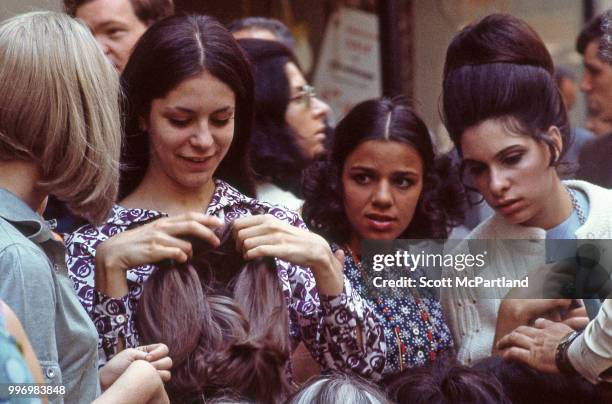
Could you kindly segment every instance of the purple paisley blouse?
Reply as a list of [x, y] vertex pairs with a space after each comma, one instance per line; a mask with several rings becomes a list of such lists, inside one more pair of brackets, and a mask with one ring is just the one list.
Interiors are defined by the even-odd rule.
[[[382, 327], [369, 306], [351, 286], [350, 282], [345, 278], [343, 292], [337, 296], [318, 295], [314, 277], [309, 269], [276, 259], [278, 273], [290, 313], [289, 332], [295, 346], [302, 341], [323, 368], [354, 372], [367, 377], [378, 378], [384, 368], [386, 347]], [[130, 225], [148, 220], [162, 213], [143, 209], [129, 209], [114, 205], [110, 219], [103, 225], [98, 227], [87, 225], [70, 234], [66, 240], [68, 269], [79, 299], [97, 327], [99, 338], [98, 342], [100, 366], [116, 354], [118, 338], [123, 338], [127, 347], [136, 347], [139, 343], [134, 318], [135, 308], [142, 293], [143, 284], [157, 267], [150, 265], [138, 266], [127, 271], [129, 293], [121, 298], [111, 298], [95, 289], [95, 256], [97, 246], [114, 235], [125, 231]], [[242, 217], [259, 214], [269, 214], [294, 226], [306, 229], [305, 225], [298, 214], [285, 208], [268, 204], [245, 196], [223, 181], [215, 180], [216, 189], [205, 214], [217, 216], [226, 222]], [[358, 324], [362, 331], [361, 344], [357, 337]]]

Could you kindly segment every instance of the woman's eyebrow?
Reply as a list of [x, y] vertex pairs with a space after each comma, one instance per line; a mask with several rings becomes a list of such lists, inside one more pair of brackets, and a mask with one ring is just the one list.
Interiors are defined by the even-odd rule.
[[[493, 157], [497, 159], [501, 157], [505, 154], [511, 151], [515, 148], [519, 148], [523, 146], [518, 144], [514, 144], [506, 147], [503, 149], [497, 152]], [[474, 164], [474, 163], [478, 164], [482, 164], [484, 162], [482, 161], [477, 159], [471, 158], [463, 158], [462, 160], [462, 164]]]
[[503, 149], [497, 153], [495, 154], [495, 158], [498, 158], [502, 156], [508, 152], [515, 148], [521, 147], [521, 145], [515, 144], [513, 145], [511, 145]]

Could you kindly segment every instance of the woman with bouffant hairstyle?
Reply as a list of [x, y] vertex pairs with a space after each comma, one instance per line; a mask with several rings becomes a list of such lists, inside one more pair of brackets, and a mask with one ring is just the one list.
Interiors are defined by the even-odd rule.
[[168, 260], [160, 264], [160, 269], [147, 280], [137, 311], [137, 327], [143, 341], [163, 341], [168, 345], [173, 362], [172, 379], [165, 385], [172, 402], [202, 402], [220, 395], [232, 394], [258, 402], [279, 403], [289, 391], [285, 368], [291, 350], [288, 329], [288, 312], [273, 260], [261, 258], [246, 263], [235, 250], [235, 243], [227, 226], [220, 231], [221, 246], [216, 249], [194, 240], [195, 256], [187, 263], [181, 264]]
[[[538, 34], [522, 20], [507, 14], [492, 14], [466, 27], [453, 38], [446, 55], [443, 85], [443, 109], [445, 125], [461, 156], [464, 174], [494, 210], [494, 214], [473, 230], [459, 249], [468, 248], [472, 239], [488, 240], [489, 255], [487, 261], [487, 272], [491, 278], [524, 279], [545, 262], [553, 261], [557, 258], [549, 240], [573, 240], [610, 238], [612, 192], [584, 181], [562, 181], [558, 167], [571, 141], [571, 133], [565, 106], [553, 77], [553, 67], [550, 55]], [[571, 311], [573, 299], [546, 299], [524, 294], [517, 289], [489, 288], [485, 297], [475, 288], [443, 288], [441, 297], [457, 345], [459, 361], [469, 364], [500, 349], [510, 349], [508, 342], [496, 344], [506, 336], [517, 337], [524, 356], [534, 359], [539, 356], [526, 353], [532, 341], [538, 346], [543, 346], [533, 329], [526, 327], [542, 316], [558, 320], [585, 314], [583, 306]], [[500, 239], [543, 240], [521, 250], [519, 254], [506, 248]], [[590, 332], [586, 332], [584, 339], [590, 348], [596, 346], [597, 340], [589, 338]], [[589, 360], [596, 364], [598, 355], [594, 353]], [[587, 349], [581, 349], [577, 356], [586, 356]], [[555, 364], [547, 363], [548, 371], [556, 369]], [[561, 330], [571, 331], [570, 327], [562, 325]], [[571, 321], [586, 321], [585, 316]]]

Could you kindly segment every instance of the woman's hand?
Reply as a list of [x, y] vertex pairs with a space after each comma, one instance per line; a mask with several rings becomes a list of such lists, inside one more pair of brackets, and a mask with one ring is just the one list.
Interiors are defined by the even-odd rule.
[[141, 360], [136, 360], [130, 364], [117, 380], [96, 399], [92, 404], [138, 404], [146, 403], [149, 404], [167, 404], [169, 401], [163, 382], [155, 368], [148, 362]]
[[344, 253], [340, 250], [334, 254], [326, 240], [314, 233], [290, 225], [270, 215], [256, 215], [235, 220], [232, 227], [237, 250], [242, 252], [246, 260], [267, 256], [274, 257], [302, 266], [310, 268], [314, 275], [319, 293], [335, 296], [340, 294], [344, 289], [343, 272]]
[[96, 252], [96, 288], [107, 295], [113, 297], [120, 297], [126, 295], [128, 290], [125, 271], [137, 266], [155, 263], [165, 259], [172, 259], [178, 262], [185, 262], [192, 254], [192, 244], [181, 237], [188, 236], [200, 238], [214, 246], [218, 246], [220, 241], [212, 229], [222, 226], [223, 222], [218, 218], [198, 213], [189, 213], [171, 217], [161, 218], [145, 225], [117, 234], [99, 245]]
[[164, 344], [159, 343], [145, 346], [140, 346], [136, 348], [129, 348], [122, 351], [116, 355], [100, 369], [100, 383], [103, 391], [113, 384], [126, 370], [132, 363], [138, 360], [144, 360], [150, 363], [156, 370], [162, 381], [168, 381], [171, 377], [170, 370], [172, 366], [172, 360], [168, 355], [169, 351], [168, 347]]

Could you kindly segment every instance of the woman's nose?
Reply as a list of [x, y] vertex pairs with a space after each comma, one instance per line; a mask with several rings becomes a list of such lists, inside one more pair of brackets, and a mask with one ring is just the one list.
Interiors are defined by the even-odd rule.
[[372, 202], [375, 206], [380, 207], [387, 207], [393, 204], [393, 199], [391, 191], [390, 186], [386, 181], [382, 181], [376, 188], [372, 198]]
[[311, 107], [313, 112], [316, 117], [327, 117], [331, 114], [331, 109], [328, 104], [321, 100], [317, 97], [312, 98], [312, 107]]
[[507, 174], [502, 170], [494, 168], [489, 169], [489, 187], [490, 191], [493, 195], [497, 197], [501, 197], [505, 194], [509, 187], [510, 183]]
[[190, 144], [194, 147], [205, 148], [210, 147], [213, 143], [213, 138], [209, 128], [208, 123], [203, 123], [196, 126], [193, 133], [190, 137]]

